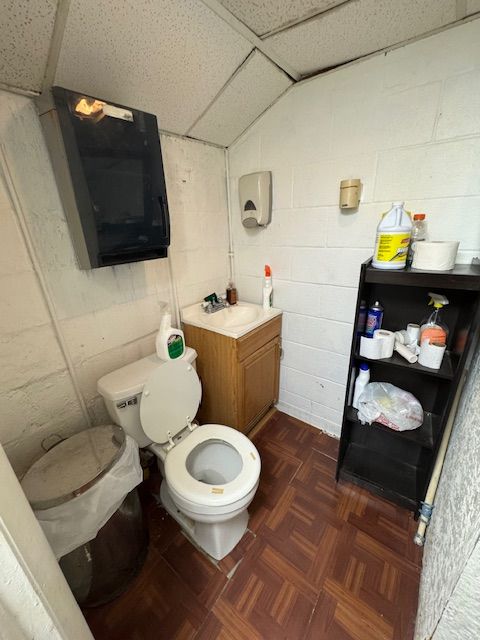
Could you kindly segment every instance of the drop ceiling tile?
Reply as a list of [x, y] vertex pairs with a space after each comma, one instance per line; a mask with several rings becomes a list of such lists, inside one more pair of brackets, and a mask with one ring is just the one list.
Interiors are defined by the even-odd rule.
[[290, 78], [260, 52], [255, 51], [190, 131], [189, 134], [197, 138], [225, 146], [230, 144], [280, 95], [292, 84]]
[[56, 78], [56, 84], [157, 114], [161, 129], [184, 134], [204, 110], [252, 49], [251, 45], [199, 0], [144, 0], [107, 2], [95, 0], [73, 0], [66, 27]]
[[44, 75], [55, 17], [57, 4], [56, 0], [5, 0], [1, 3], [0, 36], [0, 82], [23, 90], [39, 91]]
[[480, 12], [480, 0], [467, 0], [466, 13], [467, 16], [472, 15], [475, 13]]
[[346, 0], [297, 0], [293, 2], [289, 0], [220, 0], [220, 3], [258, 35], [262, 35], [300, 20], [308, 18], [341, 3]]
[[348, 2], [318, 17], [266, 38], [266, 42], [291, 65], [304, 75], [345, 62], [395, 44], [455, 21], [456, 17], [456, 0], [423, 0], [417, 3], [410, 0], [359, 0]]

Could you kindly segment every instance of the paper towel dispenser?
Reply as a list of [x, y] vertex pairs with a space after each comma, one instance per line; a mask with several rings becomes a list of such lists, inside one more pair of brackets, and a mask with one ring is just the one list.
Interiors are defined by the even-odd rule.
[[272, 183], [270, 170], [243, 175], [239, 180], [239, 192], [241, 216], [242, 222], [245, 227], [250, 228], [258, 226], [265, 226], [269, 224], [271, 220]]
[[169, 215], [165, 180], [157, 120], [154, 115], [55, 86], [38, 97], [36, 101], [72, 240], [80, 268], [88, 269], [144, 260], [166, 257], [170, 239]]

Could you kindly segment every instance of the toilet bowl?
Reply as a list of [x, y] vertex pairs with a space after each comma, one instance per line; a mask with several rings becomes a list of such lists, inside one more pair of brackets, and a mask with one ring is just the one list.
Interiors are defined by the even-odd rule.
[[218, 560], [226, 556], [238, 543], [246, 530], [248, 521], [248, 508], [258, 487], [261, 463], [257, 449], [245, 435], [227, 426], [216, 424], [197, 425], [193, 422], [201, 399], [201, 386], [194, 364], [197, 353], [187, 348], [184, 358], [165, 362], [153, 355], [108, 374], [98, 381], [98, 389], [104, 399], [111, 418], [143, 446], [149, 449], [158, 457], [163, 475], [160, 498], [165, 508], [194, 542], [211, 556]]

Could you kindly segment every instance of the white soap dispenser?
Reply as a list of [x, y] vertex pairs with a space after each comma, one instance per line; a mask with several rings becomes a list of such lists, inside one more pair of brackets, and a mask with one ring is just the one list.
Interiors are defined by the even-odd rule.
[[184, 332], [171, 326], [171, 313], [165, 313], [162, 317], [159, 330], [156, 339], [156, 351], [159, 358], [166, 361], [181, 358], [185, 352], [185, 347]]
[[264, 227], [270, 223], [271, 219], [272, 195], [272, 183], [270, 171], [262, 171], [241, 176], [239, 180], [239, 192], [241, 216], [242, 223], [246, 228]]

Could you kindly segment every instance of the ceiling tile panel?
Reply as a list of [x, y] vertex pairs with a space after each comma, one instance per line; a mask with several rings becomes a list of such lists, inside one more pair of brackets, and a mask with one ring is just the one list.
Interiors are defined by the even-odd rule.
[[205, 113], [188, 133], [194, 137], [216, 143], [227, 147], [280, 95], [292, 84], [290, 78], [279, 69], [259, 51], [255, 51], [216, 99]]
[[456, 0], [422, 0], [421, 2], [409, 0], [353, 0], [335, 8], [331, 11], [267, 38], [266, 42], [290, 64], [304, 75], [349, 61], [422, 34], [456, 20]]
[[0, 82], [13, 87], [34, 91], [40, 90], [45, 70], [56, 11], [57, 0], [2, 0], [0, 10]]
[[100, 2], [96, 0], [73, 0], [66, 27], [55, 83], [66, 87], [157, 114], [161, 129], [183, 134], [203, 112], [236, 69], [248, 55], [252, 46], [199, 0], [118, 0], [114, 2]]
[[480, 12], [480, 0], [467, 0], [466, 10], [466, 14], [467, 16], [472, 15], [475, 13]]
[[297, 0], [293, 2], [289, 0], [219, 0], [225, 7], [259, 36], [312, 16], [345, 1], [346, 0]]

